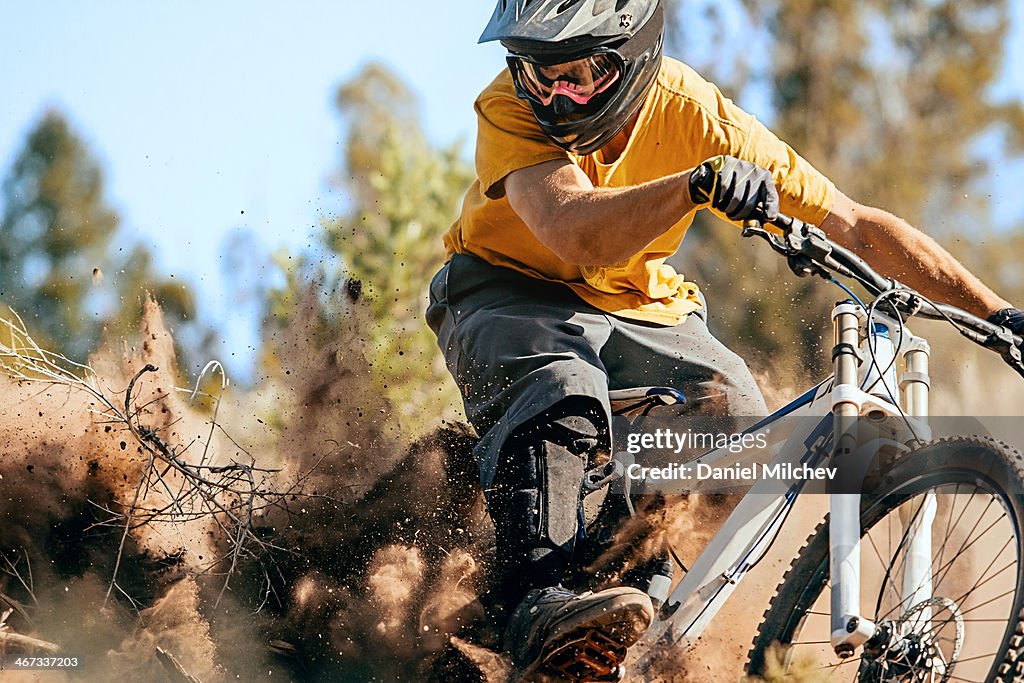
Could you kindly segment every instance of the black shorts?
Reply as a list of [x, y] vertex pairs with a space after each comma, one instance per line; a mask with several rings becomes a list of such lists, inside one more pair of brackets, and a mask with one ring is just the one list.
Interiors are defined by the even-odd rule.
[[490, 487], [502, 443], [518, 427], [569, 396], [591, 396], [602, 405], [610, 422], [609, 389], [649, 386], [671, 386], [685, 393], [689, 404], [705, 405], [707, 414], [766, 416], [765, 402], [744, 361], [709, 333], [702, 309], [674, 327], [617, 318], [587, 304], [563, 284], [536, 279], [509, 269], [493, 266], [476, 257], [456, 254], [432, 279], [426, 317], [462, 394], [467, 417], [482, 438], [476, 450], [483, 487]]

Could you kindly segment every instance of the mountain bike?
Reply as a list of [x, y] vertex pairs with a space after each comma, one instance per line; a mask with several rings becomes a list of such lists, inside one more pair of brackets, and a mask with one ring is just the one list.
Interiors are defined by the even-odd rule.
[[[1024, 461], [1018, 451], [987, 434], [933, 438], [929, 421], [930, 349], [927, 339], [911, 332], [906, 322], [913, 317], [945, 320], [971, 341], [998, 352], [1022, 376], [1021, 337], [953, 306], [932, 302], [900, 282], [880, 276], [861, 258], [828, 239], [818, 227], [782, 215], [769, 226], [748, 222], [742, 235], [764, 239], [799, 276], [817, 276], [839, 285], [848, 295], [832, 309], [834, 375], [741, 433], [754, 436], [775, 433], [768, 454], [723, 447], [707, 450], [689, 462], [710, 466], [760, 458], [780, 476], [754, 481], [712, 540], [670, 593], [666, 572], [652, 576], [650, 593], [660, 609], [629, 667], [630, 680], [655, 681], [660, 666], [694, 643], [738, 585], [778, 539], [799, 498], [815, 486], [807, 477], [784, 474], [846, 463], [872, 463], [871, 467], [854, 466], [855, 485], [826, 487], [829, 512], [797, 554], [763, 617], [745, 668], [750, 675], [795, 680], [811, 671], [828, 680], [893, 681], [1024, 681]], [[683, 402], [685, 398], [672, 388], [656, 387], [613, 392], [617, 415], [647, 413], [652, 406]], [[619, 450], [612, 461], [586, 473], [585, 493], [629, 482], [630, 456]], [[598, 657], [593, 669], [574, 680], [613, 680], [624, 672], [601, 668]], [[873, 298], [865, 304], [838, 276], [860, 283]]]

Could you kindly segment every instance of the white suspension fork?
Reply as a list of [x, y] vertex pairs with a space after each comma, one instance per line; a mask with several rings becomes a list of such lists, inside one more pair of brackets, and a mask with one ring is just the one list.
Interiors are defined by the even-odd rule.
[[[860, 494], [833, 493], [830, 497], [830, 575], [832, 579], [831, 642], [838, 656], [848, 657], [875, 634], [877, 626], [860, 614], [861, 571], [860, 554]], [[868, 436], [858, 434], [858, 418], [872, 399], [859, 385], [861, 359], [858, 353], [860, 330], [864, 321], [863, 314], [853, 304], [843, 303], [833, 309], [835, 344], [833, 353], [835, 368], [833, 394], [835, 457], [841, 468], [843, 458], [849, 459]], [[907, 409], [905, 414], [922, 424], [928, 417], [929, 384], [928, 365], [930, 350], [925, 340], [910, 336], [897, 350], [891, 343], [895, 329], [869, 329], [864, 350], [874, 350], [874, 363], [864, 369], [867, 391], [895, 402], [895, 362], [898, 351], [904, 353], [904, 371], [900, 377], [901, 401]], [[931, 491], [922, 498], [899, 509], [905, 561], [902, 577], [893, 576], [891, 580], [900, 582], [902, 609], [896, 617], [933, 596], [932, 555], [932, 529], [937, 507], [935, 495]], [[918, 632], [931, 618], [930, 608], [915, 612], [914, 623], [905, 625]], [[879, 343], [878, 335], [883, 335], [886, 343]]]
[[[937, 512], [937, 503], [935, 493], [930, 490], [919, 504], [904, 504], [899, 511], [902, 529], [906, 536], [906, 562], [902, 579], [901, 608], [905, 611], [933, 596], [932, 555], [932, 526]], [[928, 418], [930, 380], [929, 373], [930, 348], [925, 340], [913, 337], [904, 355], [905, 369], [900, 384], [909, 414], [917, 418]], [[926, 608], [915, 614], [915, 623], [908, 625], [917, 632], [931, 619], [931, 608]]]
[[[830, 573], [832, 585], [831, 602], [831, 643], [839, 657], [848, 657], [874, 634], [875, 625], [860, 616], [860, 494], [831, 493], [830, 498]], [[860, 408], [856, 397], [860, 394], [858, 381], [860, 360], [859, 345], [860, 316], [854, 304], [840, 303], [834, 308], [832, 316], [834, 324], [834, 381], [833, 394], [836, 398], [833, 406], [834, 424], [834, 460], [839, 467], [855, 453], [858, 447], [857, 424]]]

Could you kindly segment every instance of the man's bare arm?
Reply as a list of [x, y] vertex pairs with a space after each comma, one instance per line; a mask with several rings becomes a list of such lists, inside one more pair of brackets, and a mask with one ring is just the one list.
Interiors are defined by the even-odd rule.
[[639, 252], [696, 207], [690, 196], [688, 183], [690, 170], [644, 184], [622, 188], [595, 188], [584, 172], [570, 161], [556, 160], [514, 171], [505, 180], [505, 190], [512, 207], [541, 243], [566, 262], [577, 265], [605, 265], [623, 261]]
[[854, 251], [866, 259], [883, 275], [897, 279], [928, 297], [957, 306], [983, 318], [1011, 305], [985, 285], [934, 240], [897, 217], [882, 210], [858, 204], [838, 191], [831, 212], [822, 223], [822, 229], [839, 244]]

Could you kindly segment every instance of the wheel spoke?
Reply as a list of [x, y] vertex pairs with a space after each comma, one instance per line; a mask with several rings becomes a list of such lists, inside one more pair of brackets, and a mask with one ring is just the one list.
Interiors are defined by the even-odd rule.
[[959, 604], [964, 600], [975, 590], [986, 584], [993, 579], [1009, 568], [1017, 565], [1017, 561], [1015, 560], [1008, 564], [988, 578], [983, 581], [978, 582], [970, 589], [959, 597], [953, 601]]
[[[938, 586], [948, 573], [956, 559], [983, 537], [1000, 521], [1001, 518], [994, 521], [976, 538], [969, 543], [961, 547], [955, 556], [949, 560], [946, 565], [940, 567], [941, 577], [933, 585]], [[968, 539], [981, 522], [981, 518], [977, 522], [968, 535]], [[986, 506], [986, 511], [989, 506]]]
[[[933, 560], [933, 565], [940, 565], [947, 545], [950, 538], [951, 525], [955, 508], [958, 498], [958, 494], [961, 484], [957, 483], [952, 496], [952, 500], [951, 509], [947, 517], [945, 530], [942, 536], [942, 543], [938, 551], [938, 557]], [[964, 509], [961, 513], [961, 517], [967, 508], [968, 503], [965, 503]], [[959, 523], [959, 517], [956, 522]]]
[[[888, 588], [892, 591], [896, 602], [899, 603], [899, 592], [894, 580], [890, 578], [888, 571], [885, 578], [887, 579], [882, 587], [883, 589]], [[882, 557], [877, 548], [870, 534], [867, 534], [866, 537], [874, 550], [879, 560], [880, 566], [884, 566], [888, 563]], [[878, 603], [876, 606], [876, 615], [880, 607], [882, 597], [880, 594]]]
[[1001, 594], [984, 602], [974, 606], [969, 609], [962, 612], [961, 615], [967, 614], [986, 605], [996, 601], [1007, 596], [1015, 593], [1017, 587], [1013, 587], [1008, 591]]
[[[875, 622], [881, 621], [888, 617], [898, 609], [905, 609], [902, 604], [899, 588], [895, 584], [894, 574], [903, 572], [893, 572], [894, 568], [890, 562], [886, 569], [881, 589], [875, 607]], [[913, 516], [905, 526], [902, 535], [894, 553], [905, 561], [905, 553], [899, 554], [906, 544], [910, 531], [917, 520], [918, 515], [924, 507], [926, 498], [922, 497], [921, 504], [917, 506]], [[887, 583], [891, 585], [896, 597], [893, 607], [884, 613], [879, 615], [883, 598], [883, 594]], [[912, 501], [906, 501], [900, 506], [912, 503]], [[891, 522], [893, 514], [887, 516]]]
[[854, 657], [850, 657], [838, 662], [830, 663], [823, 666], [812, 669], [809, 671], [823, 671], [833, 669], [833, 670], [851, 663], [859, 663], [862, 659]]
[[[943, 580], [948, 576], [956, 560], [982, 538], [997, 524], [1006, 516], [1005, 512], [975, 538], [971, 540], [972, 535], [982, 521], [995, 500], [994, 496], [990, 496], [988, 503], [955, 555], [945, 564], [940, 566], [938, 570], [932, 573], [933, 589], [933, 594], [936, 593]], [[922, 587], [923, 583], [915, 586], [915, 590]], [[993, 562], [998, 558], [998, 554], [993, 558]], [[965, 505], [964, 512], [969, 506]], [[1012, 540], [1008, 539], [1007, 544]], [[927, 577], [921, 580], [926, 581]]]
[[[946, 568], [969, 547], [972, 542], [971, 540], [974, 532], [981, 523], [995, 499], [991, 495], [988, 502], [979, 514], [977, 519], [969, 530], [952, 558], [948, 561], [940, 565], [939, 572]], [[969, 501], [963, 512], [965, 514], [970, 504]], [[978, 494], [971, 494], [972, 497]]]
[[962, 658], [958, 660], [958, 663], [963, 663], [971, 661], [974, 661], [988, 657], [993, 657], [997, 655], [997, 652], [993, 652], [983, 655], [978, 655], [966, 658]]

